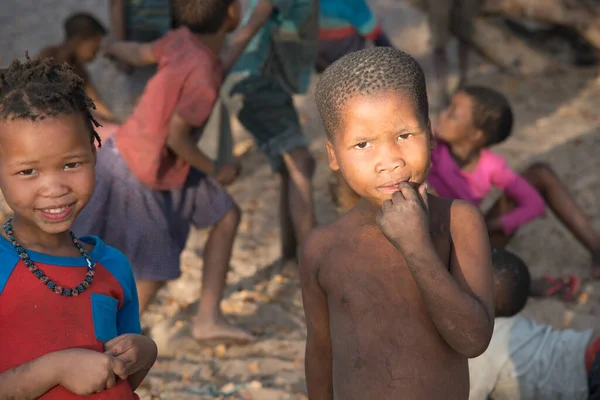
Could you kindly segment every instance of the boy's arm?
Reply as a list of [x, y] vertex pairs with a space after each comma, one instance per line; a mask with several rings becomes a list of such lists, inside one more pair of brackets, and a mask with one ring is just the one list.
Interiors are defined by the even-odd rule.
[[418, 193], [408, 184], [402, 184], [399, 192], [394, 194], [390, 203], [385, 203], [379, 219], [382, 230], [391, 243], [401, 251], [416, 283], [419, 288], [424, 302], [439, 333], [450, 346], [465, 357], [472, 358], [482, 354], [488, 346], [493, 331], [494, 321], [494, 296], [489, 238], [483, 218], [478, 209], [469, 203], [457, 200], [451, 204], [450, 230], [452, 241], [450, 267], [440, 259], [431, 239], [428, 221], [428, 198], [425, 185], [421, 185]]
[[84, 89], [86, 93], [94, 103], [96, 108], [92, 111], [105, 121], [112, 122], [115, 120], [115, 116], [110, 109], [101, 99], [99, 94], [93, 84], [88, 80], [85, 84]]
[[104, 53], [109, 56], [113, 56], [119, 60], [127, 63], [133, 66], [139, 67], [147, 65], [156, 64], [158, 61], [154, 53], [153, 48], [154, 43], [142, 43], [127, 41], [116, 41], [105, 44], [104, 49]]
[[243, 26], [234, 34], [222, 59], [223, 63], [224, 73], [226, 74], [229, 72], [252, 38], [267, 21], [272, 14], [274, 10], [273, 0], [259, 0], [250, 17], [247, 23]]
[[198, 148], [196, 143], [193, 139], [191, 133], [192, 126], [185, 121], [178, 113], [175, 113], [170, 120], [166, 145], [180, 158], [198, 170], [208, 175], [214, 175], [216, 171], [216, 164]]
[[307, 328], [307, 338], [305, 354], [305, 369], [308, 397], [312, 400], [333, 400], [333, 391], [332, 368], [333, 361], [331, 343], [327, 297], [320, 285], [318, 279], [318, 255], [325, 251], [318, 229], [312, 233], [306, 240], [301, 252], [299, 266], [303, 303]]
[[58, 357], [56, 353], [50, 353], [26, 363], [4, 372], [0, 374], [0, 400], [23, 399], [21, 400], [37, 399], [54, 387], [58, 385], [59, 381], [56, 365]]

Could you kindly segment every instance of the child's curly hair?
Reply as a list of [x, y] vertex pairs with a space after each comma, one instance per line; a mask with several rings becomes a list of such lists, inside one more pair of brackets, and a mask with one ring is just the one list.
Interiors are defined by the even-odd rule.
[[102, 140], [94, 128], [100, 126], [89, 111], [95, 108], [94, 102], [85, 94], [82, 78], [76, 75], [68, 64], [56, 64], [50, 59], [30, 59], [26, 52], [26, 61], [23, 63], [15, 59], [8, 68], [0, 71], [0, 120], [8, 121], [18, 119], [37, 121], [62, 114], [77, 113], [83, 113], [90, 130], [92, 143], [96, 140], [100, 148]]

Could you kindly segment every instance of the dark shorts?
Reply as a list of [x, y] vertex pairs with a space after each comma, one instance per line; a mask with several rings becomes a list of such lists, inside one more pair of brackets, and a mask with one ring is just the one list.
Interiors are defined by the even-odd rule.
[[210, 227], [222, 219], [234, 206], [233, 199], [218, 183], [195, 169], [191, 169], [183, 189], [159, 192], [141, 184], [130, 171], [115, 145], [114, 140], [110, 139], [98, 151], [96, 171], [96, 187], [92, 198], [75, 221], [72, 229], [78, 236], [96, 235], [102, 238], [105, 243], [122, 251], [131, 263], [136, 279], [145, 279], [157, 281], [166, 281], [180, 277], [180, 254], [185, 248], [191, 225], [199, 229]]
[[347, 54], [364, 49], [366, 44], [366, 39], [357, 33], [350, 36], [338, 39], [320, 39], [318, 46], [318, 58], [322, 61], [324, 66], [328, 66]]
[[591, 365], [588, 370], [588, 380], [589, 396], [589, 400], [600, 400], [600, 338], [590, 345], [586, 351], [586, 363], [593, 359]]
[[282, 155], [298, 148], [307, 148], [308, 144], [302, 130], [298, 115], [294, 105], [292, 97], [279, 82], [261, 75], [231, 75], [223, 85], [222, 98], [230, 112], [235, 115], [243, 126], [254, 138], [257, 145], [268, 157], [273, 170], [278, 171], [285, 167]]
[[439, 48], [444, 46], [449, 39], [451, 33], [463, 39], [472, 38], [474, 30], [474, 21], [478, 11], [479, 0], [426, 0], [427, 10], [431, 35], [431, 43], [434, 48]]

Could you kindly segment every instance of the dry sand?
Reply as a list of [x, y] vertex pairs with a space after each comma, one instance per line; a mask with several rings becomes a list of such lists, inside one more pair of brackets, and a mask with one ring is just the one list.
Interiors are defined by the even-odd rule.
[[[278, 184], [264, 157], [252, 146], [242, 159], [243, 174], [229, 189], [244, 213], [232, 260], [224, 309], [230, 319], [258, 335], [258, 343], [245, 347], [201, 347], [189, 339], [189, 320], [197, 303], [202, 267], [201, 255], [206, 232], [193, 232], [182, 258], [183, 277], [165, 287], [143, 318], [144, 325], [149, 327], [160, 348], [159, 360], [138, 392], [144, 399], [210, 399], [217, 398], [273, 400], [306, 398], [303, 368], [305, 331], [300, 292], [297, 277], [270, 276], [279, 251], [277, 213]], [[557, 171], [597, 229], [600, 229], [600, 212], [597, 205], [600, 196], [599, 115], [594, 106], [600, 102], [600, 83], [594, 70], [570, 70], [564, 73], [524, 79], [505, 76], [478, 59], [471, 70], [472, 81], [493, 86], [507, 94], [516, 112], [517, 124], [513, 139], [496, 149], [517, 169], [535, 161], [546, 161]], [[93, 0], [4, 0], [0, 17], [0, 67], [5, 66], [15, 57], [22, 57], [26, 49], [35, 54], [42, 46], [61, 41], [60, 21], [71, 12], [82, 10], [92, 11], [107, 22], [107, 1]], [[528, 262], [534, 275], [573, 273], [587, 277], [590, 260], [587, 253], [549, 213], [520, 231], [509, 246]], [[372, 2], [396, 44], [419, 59], [431, 77], [431, 59], [427, 43], [427, 26], [422, 14], [404, 5], [398, 0], [374, 0]], [[308, 95], [296, 98], [314, 152], [319, 162], [315, 180], [317, 213], [320, 224], [329, 221], [336, 216], [328, 195], [327, 182], [329, 176], [324, 145], [324, 133], [318, 120], [311, 90]], [[576, 308], [552, 299], [529, 302], [525, 314], [560, 328], [567, 310], [573, 312], [572, 326], [578, 328], [600, 326], [599, 284], [591, 283], [595, 289], [586, 305]], [[104, 97], [123, 117], [128, 111], [128, 102], [121, 89], [125, 79], [105, 60], [99, 60], [91, 67], [92, 75]], [[235, 136], [240, 143], [249, 137], [238, 129]]]

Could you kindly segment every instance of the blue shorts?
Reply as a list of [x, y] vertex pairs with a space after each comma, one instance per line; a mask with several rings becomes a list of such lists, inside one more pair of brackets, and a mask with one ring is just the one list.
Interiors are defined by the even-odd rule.
[[278, 171], [284, 167], [283, 155], [295, 149], [308, 147], [308, 142], [303, 133], [297, 112], [295, 108], [291, 94], [276, 80], [260, 75], [237, 76], [233, 75], [223, 86], [222, 94], [223, 100], [230, 112], [234, 114], [247, 131], [252, 135], [260, 150], [264, 152], [268, 157], [273, 170]]

